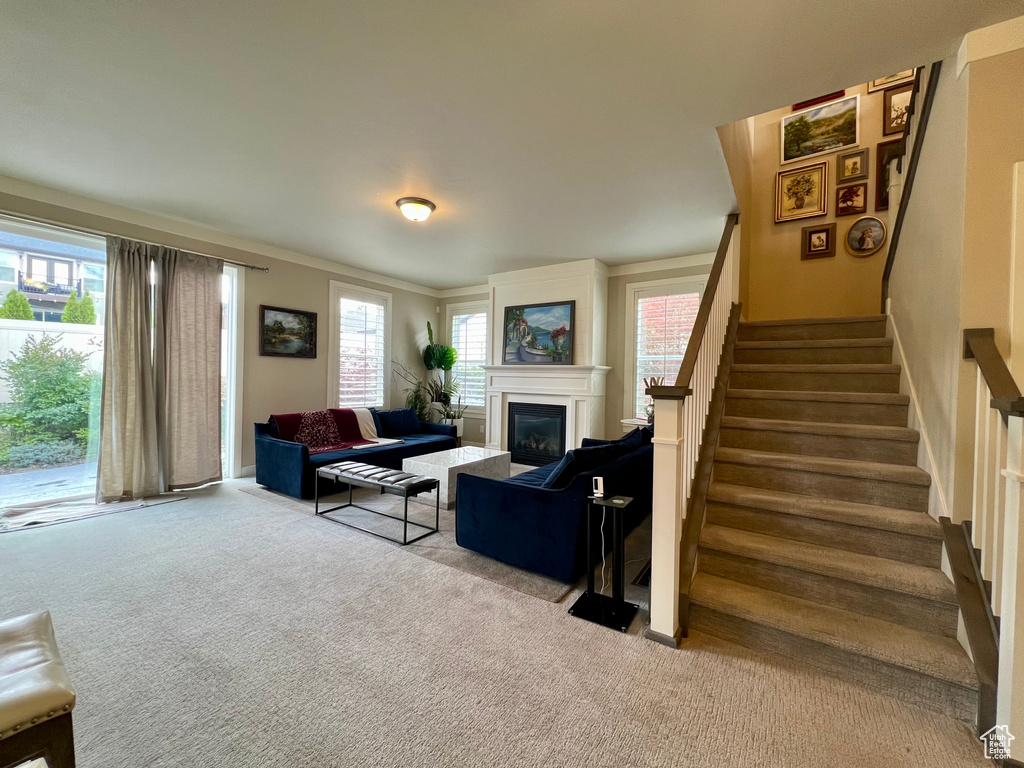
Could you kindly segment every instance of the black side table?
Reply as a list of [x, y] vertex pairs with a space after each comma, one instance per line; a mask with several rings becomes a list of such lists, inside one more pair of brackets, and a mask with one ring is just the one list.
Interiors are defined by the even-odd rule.
[[[639, 607], [624, 600], [624, 558], [623, 511], [633, 501], [631, 497], [618, 496], [603, 498], [590, 496], [587, 512], [587, 589], [569, 609], [568, 614], [626, 633]], [[593, 523], [594, 517], [599, 508], [611, 509], [613, 524], [612, 567], [612, 597], [596, 592], [594, 573], [595, 566], [594, 547], [600, 537]]]

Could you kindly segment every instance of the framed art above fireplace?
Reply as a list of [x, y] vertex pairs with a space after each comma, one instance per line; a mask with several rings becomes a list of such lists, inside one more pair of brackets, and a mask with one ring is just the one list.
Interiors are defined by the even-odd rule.
[[575, 300], [540, 304], [509, 306], [504, 309], [504, 347], [502, 357], [502, 365], [572, 365]]

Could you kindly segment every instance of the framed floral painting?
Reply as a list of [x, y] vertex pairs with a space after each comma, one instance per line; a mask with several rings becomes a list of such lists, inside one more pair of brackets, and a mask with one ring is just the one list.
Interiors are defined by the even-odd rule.
[[792, 220], [827, 215], [827, 201], [826, 194], [828, 170], [827, 160], [817, 163], [796, 168], [779, 171], [777, 175], [776, 204], [775, 222], [779, 223]]

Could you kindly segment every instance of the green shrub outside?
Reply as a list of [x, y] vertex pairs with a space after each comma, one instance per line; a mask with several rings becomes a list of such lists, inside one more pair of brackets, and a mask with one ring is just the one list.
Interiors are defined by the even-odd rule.
[[2, 305], [0, 305], [0, 318], [7, 319], [34, 320], [34, 314], [31, 308], [28, 298], [20, 291], [14, 290], [7, 293]]

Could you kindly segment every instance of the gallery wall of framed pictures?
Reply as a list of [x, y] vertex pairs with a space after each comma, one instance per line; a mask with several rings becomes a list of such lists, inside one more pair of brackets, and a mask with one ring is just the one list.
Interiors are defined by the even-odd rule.
[[[862, 258], [882, 251], [886, 241], [890, 162], [904, 151], [903, 139], [914, 82], [914, 69], [878, 79], [858, 88], [845, 90], [798, 104], [778, 118], [779, 166], [775, 176], [774, 225], [782, 228], [797, 220], [821, 219], [800, 229], [800, 260], [821, 259], [844, 253]], [[837, 239], [845, 248], [836, 248]]]

